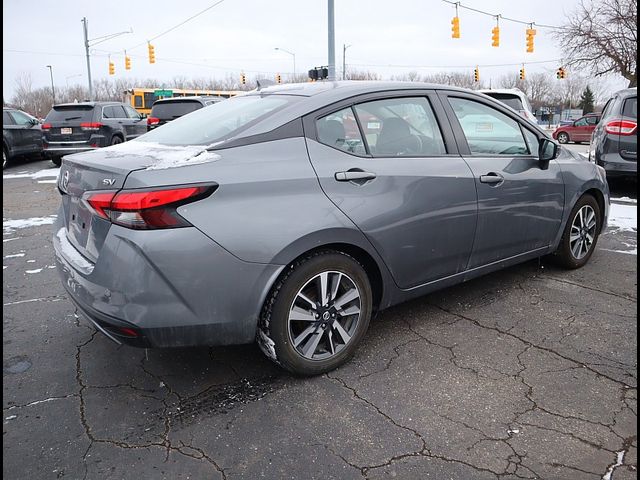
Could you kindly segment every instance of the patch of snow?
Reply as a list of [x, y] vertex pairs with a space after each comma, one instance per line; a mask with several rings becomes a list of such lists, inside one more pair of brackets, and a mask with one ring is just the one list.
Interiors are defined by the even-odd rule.
[[31, 260], [27, 260], [27, 263], [34, 263], [37, 261], [32, 259]]
[[65, 259], [88, 273], [92, 272], [95, 266], [85, 259], [67, 239], [65, 229], [63, 227], [55, 234], [60, 243], [60, 252]]
[[4, 256], [5, 259], [9, 258], [13, 258], [24, 257], [25, 255], [25, 253], [18, 253], [16, 254], [12, 254]]
[[613, 473], [616, 468], [623, 465], [624, 458], [625, 454], [625, 451], [619, 451], [621, 452], [617, 452], [617, 459], [616, 463], [610, 466], [605, 474], [602, 478], [602, 480], [611, 480], [612, 476]]
[[8, 267], [3, 265], [3, 270], [7, 268]]
[[3, 220], [3, 233], [10, 233], [18, 229], [30, 227], [46, 225], [50, 225], [54, 223], [58, 215], [51, 215], [46, 217], [35, 217], [24, 219], [13, 219]]
[[609, 212], [608, 225], [609, 228], [615, 228], [624, 231], [630, 231], [637, 232], [637, 207], [628, 205], [611, 204]]
[[602, 250], [611, 252], [627, 254], [633, 255], [637, 255], [638, 254], [637, 247], [633, 248], [635, 249], [629, 250], [622, 250], [606, 249], [602, 249]]
[[12, 420], [18, 417], [16, 416], [18, 415], [11, 415], [7, 417], [5, 417], [5, 420]]
[[637, 204], [637, 199], [635, 199], [628, 197], [624, 197], [613, 198], [609, 199], [613, 202], [614, 201], [629, 203]]
[[39, 269], [29, 270], [24, 271], [28, 274], [34, 274], [39, 273], [44, 269], [40, 268]]
[[45, 169], [32, 173], [23, 172], [16, 174], [11, 174], [3, 175], [3, 180], [6, 179], [29, 178], [35, 179], [53, 177], [57, 178], [59, 174], [60, 168], [51, 168], [49, 169]]
[[[54, 179], [50, 180], [41, 180], [36, 183], [43, 184], [55, 184], [57, 183], [57, 179]], [[33, 193], [40, 193], [37, 191]]]
[[11, 238], [3, 239], [3, 243], [19, 239], [20, 238], [22, 237], [13, 237]]

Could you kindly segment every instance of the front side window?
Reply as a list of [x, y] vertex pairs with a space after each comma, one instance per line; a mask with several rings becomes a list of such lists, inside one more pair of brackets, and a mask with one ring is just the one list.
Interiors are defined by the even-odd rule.
[[397, 98], [374, 101], [360, 104], [355, 107], [356, 112], [364, 133], [371, 154], [375, 156], [428, 156], [441, 155], [446, 153], [444, 141], [433, 111], [427, 99], [423, 97], [414, 97], [410, 98]]
[[318, 139], [323, 144], [348, 152], [362, 155], [366, 154], [366, 150], [363, 141], [358, 125], [351, 107], [349, 107], [321, 118], [317, 120], [316, 124]]
[[449, 101], [461, 126], [472, 155], [527, 155], [529, 152], [518, 122], [495, 109], [484, 104], [472, 100], [450, 97]]
[[587, 123], [590, 125], [596, 125], [598, 122], [598, 117], [595, 117], [591, 116], [593, 117], [587, 117]]
[[586, 118], [582, 118], [578, 120], [577, 120], [574, 125], [575, 126], [581, 127], [582, 126], [587, 126], [588, 124], [587, 120]]
[[141, 118], [139, 113], [133, 108], [127, 105], [124, 105], [123, 107], [128, 117], [132, 119], [139, 119]]
[[525, 128], [523, 129], [525, 136], [529, 149], [530, 154], [536, 156], [538, 155], [539, 145], [539, 137], [529, 130]]
[[13, 117], [17, 125], [32, 125], [33, 123], [33, 118], [26, 114], [22, 112], [18, 111], [12, 111], [11, 114]]

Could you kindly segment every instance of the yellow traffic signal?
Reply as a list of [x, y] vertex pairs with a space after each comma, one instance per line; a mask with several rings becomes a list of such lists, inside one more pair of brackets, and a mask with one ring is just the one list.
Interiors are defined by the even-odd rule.
[[492, 46], [495, 47], [499, 47], [500, 41], [500, 28], [497, 26], [492, 29]]
[[240, 75], [240, 80], [242, 85], [245, 85], [246, 83], [246, 76], [244, 73]]
[[556, 75], [557, 79], [563, 79], [566, 77], [566, 73], [563, 67], [562, 66], [558, 68]]
[[281, 76], [282, 75], [278, 74], [276, 76], [276, 83], [280, 84], [281, 82]]
[[524, 67], [520, 69], [519, 74], [519, 78], [520, 80], [524, 80], [526, 75]]
[[529, 53], [533, 53], [534, 51], [534, 37], [537, 33], [535, 29], [531, 28], [530, 28], [526, 30], [526, 52]]
[[479, 68], [477, 66], [474, 70], [474, 80], [475, 82], [479, 82], [480, 78]]
[[460, 38], [460, 21], [458, 16], [456, 16], [451, 20], [452, 28], [452, 38]]
[[126, 70], [130, 70], [131, 68], [131, 60], [129, 56], [125, 56], [125, 68]]
[[114, 62], [113, 62], [109, 60], [109, 75], [114, 75], [115, 73], [115, 66]]
[[150, 43], [148, 43], [148, 57], [150, 65], [155, 63], [155, 47]]

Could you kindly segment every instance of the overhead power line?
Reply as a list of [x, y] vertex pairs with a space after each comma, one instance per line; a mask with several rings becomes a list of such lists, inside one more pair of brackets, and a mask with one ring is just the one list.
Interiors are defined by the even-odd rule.
[[464, 5], [458, 1], [456, 2], [448, 0], [441, 0], [444, 2], [458, 7], [464, 9], [495, 18], [499, 17], [502, 20], [504, 20], [525, 25], [534, 25], [541, 28], [558, 29], [562, 29], [562, 27], [539, 23], [531, 21], [526, 21], [510, 18], [499, 14], [488, 12]]
[[377, 64], [355, 63], [349, 63], [350, 66], [394, 68], [412, 68], [433, 69], [461, 68], [465, 68], [484, 67], [482, 68], [514, 66], [537, 64], [554, 63], [560, 62], [560, 59], [553, 59], [551, 60], [546, 60], [527, 62], [504, 63], [498, 64], [479, 64], [475, 63], [472, 65], [425, 65], [391, 64]]

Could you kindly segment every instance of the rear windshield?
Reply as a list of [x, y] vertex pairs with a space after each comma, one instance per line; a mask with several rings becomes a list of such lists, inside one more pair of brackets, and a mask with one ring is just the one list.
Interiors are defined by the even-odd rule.
[[57, 106], [52, 109], [46, 117], [45, 122], [54, 122], [77, 121], [91, 121], [93, 117], [93, 107], [91, 106], [80, 107], [76, 106]]
[[247, 128], [257, 123], [275, 112], [284, 108], [294, 102], [298, 101], [300, 97], [280, 95], [261, 96], [255, 95], [248, 96], [238, 96], [201, 109], [188, 115], [166, 124], [137, 138], [143, 141], [154, 142], [171, 145], [206, 145], [226, 139], [236, 135]]
[[512, 108], [517, 111], [523, 110], [525, 109], [520, 98], [516, 96], [508, 94], [490, 93], [485, 93], [488, 95]]
[[162, 119], [171, 120], [192, 112], [201, 108], [202, 104], [196, 101], [186, 101], [156, 102], [152, 108], [150, 116]]
[[637, 118], [637, 97], [631, 97], [624, 100], [623, 110], [622, 112], [623, 116]]

